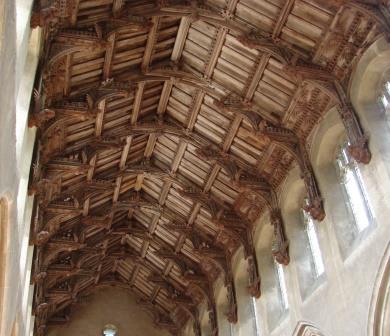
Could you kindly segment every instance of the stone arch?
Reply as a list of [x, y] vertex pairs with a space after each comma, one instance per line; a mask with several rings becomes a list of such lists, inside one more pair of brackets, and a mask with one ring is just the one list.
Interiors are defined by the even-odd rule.
[[390, 242], [389, 242], [383, 257], [380, 263], [379, 270], [376, 277], [372, 296], [370, 306], [367, 336], [384, 336], [390, 334], [390, 263]]
[[384, 76], [388, 75], [390, 70], [390, 44], [385, 38], [381, 38], [372, 44], [362, 56], [356, 66], [350, 80], [348, 93], [361, 122], [363, 128], [369, 139], [369, 144], [374, 162], [373, 163], [380, 166], [387, 178], [390, 178], [390, 167], [380, 162], [380, 158], [390, 155], [390, 144], [387, 140], [390, 135], [390, 124], [386, 119], [385, 113], [383, 113], [382, 108], [378, 102], [378, 99], [382, 92], [383, 86]]
[[299, 322], [297, 325], [293, 334], [293, 336], [324, 336], [322, 332], [318, 329], [312, 325], [305, 322]]

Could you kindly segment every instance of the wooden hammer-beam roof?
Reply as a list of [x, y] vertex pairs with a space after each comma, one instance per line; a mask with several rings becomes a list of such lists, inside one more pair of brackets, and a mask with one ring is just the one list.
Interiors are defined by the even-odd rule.
[[278, 204], [278, 189], [294, 163], [299, 166], [307, 190], [308, 202], [307, 211], [319, 221], [325, 217], [323, 202], [307, 150], [307, 140], [314, 127], [330, 108], [337, 107], [349, 138], [351, 155], [360, 162], [367, 163], [371, 157], [367, 139], [349, 100], [348, 87], [354, 66], [367, 47], [381, 35], [389, 35], [388, 1], [260, 0], [155, 1], [149, 0], [36, 0], [30, 25], [43, 27], [44, 44], [29, 125], [39, 127], [30, 191], [36, 195], [31, 239], [36, 246], [34, 264], [36, 335], [43, 336], [49, 324], [66, 323], [71, 317], [71, 308], [99, 287], [110, 285], [123, 287], [137, 293], [141, 307], [150, 311], [156, 324], [177, 335], [188, 320], [193, 322], [195, 335], [201, 336], [198, 305], [206, 300], [212, 334], [218, 335], [213, 283], [221, 275], [228, 292], [228, 321], [237, 322], [237, 302], [233, 278], [231, 259], [238, 247], [243, 246], [248, 265], [248, 286], [251, 296], [260, 297], [260, 274], [252, 239], [254, 223], [263, 211], [269, 211], [274, 231], [273, 256], [282, 264], [289, 263], [288, 244]]

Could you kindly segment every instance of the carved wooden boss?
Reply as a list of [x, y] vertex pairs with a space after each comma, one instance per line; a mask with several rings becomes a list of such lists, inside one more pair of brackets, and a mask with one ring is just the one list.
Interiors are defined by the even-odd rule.
[[109, 0], [36, 0], [30, 26], [41, 27], [44, 40], [40, 68], [29, 125], [39, 128], [30, 191], [36, 195], [32, 229], [32, 242], [36, 245], [33, 278], [36, 285], [34, 305], [36, 335], [45, 335], [48, 325], [68, 322], [73, 305], [81, 302], [93, 291], [104, 286], [116, 286], [130, 289], [139, 296], [138, 304], [152, 314], [155, 323], [177, 335], [189, 320], [193, 322], [195, 334], [201, 335], [198, 305], [206, 301], [212, 335], [218, 335], [213, 282], [222, 275], [228, 294], [228, 321], [237, 323], [237, 303], [231, 259], [241, 245], [248, 263], [248, 291], [254, 297], [260, 297], [260, 275], [252, 238], [255, 221], [263, 211], [268, 211], [274, 230], [273, 256], [280, 264], [289, 264], [288, 244], [278, 203], [278, 188], [294, 164], [299, 166], [307, 191], [308, 200], [307, 211], [319, 222], [325, 217], [322, 199], [307, 150], [307, 138], [321, 117], [334, 106], [338, 109], [350, 141], [350, 153], [359, 162], [368, 163], [371, 157], [366, 136], [349, 99], [348, 88], [353, 68], [366, 48], [383, 34], [389, 36], [389, 1], [307, 0], [268, 1], [263, 0], [187, 1]]

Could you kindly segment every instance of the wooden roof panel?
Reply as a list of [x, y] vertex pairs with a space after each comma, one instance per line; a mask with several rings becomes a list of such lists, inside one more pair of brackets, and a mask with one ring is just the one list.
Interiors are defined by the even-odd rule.
[[[246, 255], [253, 258], [252, 231], [254, 222], [263, 211], [269, 210], [277, 241], [283, 246], [286, 239], [278, 205], [277, 190], [294, 164], [298, 165], [303, 175], [313, 218], [320, 220], [325, 216], [321, 196], [307, 152], [306, 141], [316, 124], [331, 107], [337, 106], [345, 119], [353, 114], [345, 92], [353, 65], [371, 42], [388, 29], [378, 14], [379, 9], [350, 2], [343, 4], [321, 0], [214, 0], [199, 2], [136, 0], [81, 0], [72, 5], [64, 0], [58, 10], [59, 20], [42, 19], [44, 41], [41, 80], [30, 124], [41, 127], [30, 189], [37, 194], [31, 238], [37, 247], [34, 263], [36, 335], [44, 336], [47, 324], [66, 320], [74, 297], [81, 298], [100, 286], [111, 284], [134, 290], [141, 306], [150, 310], [156, 322], [177, 334], [189, 318], [197, 325], [197, 305], [205, 299], [208, 308], [215, 315], [213, 283], [220, 274], [229, 288], [229, 316], [233, 322], [237, 316], [231, 258], [239, 246], [243, 244]], [[367, 142], [357, 118], [345, 123], [355, 150], [362, 162], [370, 159]], [[248, 269], [251, 295], [259, 296], [259, 269], [255, 266]], [[272, 252], [278, 262], [285, 264], [289, 261], [288, 250]], [[217, 336], [217, 323], [211, 318], [209, 326]], [[38, 5], [31, 24], [42, 14]], [[72, 272], [69, 280], [57, 270]], [[42, 278], [51, 285], [45, 288]]]

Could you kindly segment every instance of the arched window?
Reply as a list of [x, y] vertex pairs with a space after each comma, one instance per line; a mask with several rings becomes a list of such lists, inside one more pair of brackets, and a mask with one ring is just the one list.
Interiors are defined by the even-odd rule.
[[380, 101], [382, 105], [385, 110], [386, 115], [388, 118], [386, 119], [389, 119], [390, 117], [390, 80], [388, 80], [384, 83], [383, 88], [383, 92], [381, 96], [380, 97]]
[[337, 167], [341, 184], [343, 188], [345, 203], [350, 219], [353, 238], [356, 238], [357, 236], [371, 225], [373, 217], [371, 209], [362, 178], [358, 165], [350, 156], [347, 149], [348, 144], [344, 144], [341, 148], [337, 156]]
[[306, 235], [310, 252], [311, 261], [313, 272], [314, 277], [317, 278], [323, 274], [325, 270], [319, 243], [316, 229], [315, 222], [308, 212], [302, 209], [302, 214], [303, 218], [304, 228]]
[[103, 336], [118, 336], [118, 330], [116, 326], [111, 324], [107, 325], [106, 325], [103, 330]]
[[285, 312], [289, 307], [286, 284], [285, 279], [283, 266], [274, 260], [275, 271], [277, 280], [278, 290], [281, 306]]

